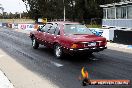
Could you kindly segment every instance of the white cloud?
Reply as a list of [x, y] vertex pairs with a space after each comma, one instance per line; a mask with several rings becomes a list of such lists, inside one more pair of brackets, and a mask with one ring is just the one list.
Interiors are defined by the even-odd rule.
[[22, 1], [23, 0], [0, 0], [0, 5], [1, 3], [4, 8], [4, 11], [9, 13], [10, 12], [14, 13], [17, 12], [21, 12], [26, 11], [26, 7]]

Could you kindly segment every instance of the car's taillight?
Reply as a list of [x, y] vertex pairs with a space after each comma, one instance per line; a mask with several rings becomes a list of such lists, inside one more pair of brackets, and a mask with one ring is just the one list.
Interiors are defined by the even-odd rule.
[[71, 48], [74, 49], [78, 48], [82, 48], [84, 46], [80, 43], [75, 43], [71, 45]]
[[78, 44], [72, 44], [71, 48], [75, 49], [76, 48], [78, 47]]

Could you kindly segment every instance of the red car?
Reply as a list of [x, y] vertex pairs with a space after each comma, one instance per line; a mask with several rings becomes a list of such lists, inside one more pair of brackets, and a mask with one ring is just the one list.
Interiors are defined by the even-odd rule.
[[76, 55], [81, 54], [92, 54], [94, 52], [98, 52], [103, 50], [107, 48], [106, 46], [107, 42], [105, 38], [98, 36], [94, 35], [85, 25], [79, 23], [67, 22], [51, 22], [46, 24], [41, 28], [40, 28], [36, 31], [31, 32], [30, 35], [32, 41], [32, 45], [34, 49], [36, 49], [40, 46], [38, 45], [41, 44], [54, 49], [54, 53], [57, 58], [61, 58], [64, 54]]

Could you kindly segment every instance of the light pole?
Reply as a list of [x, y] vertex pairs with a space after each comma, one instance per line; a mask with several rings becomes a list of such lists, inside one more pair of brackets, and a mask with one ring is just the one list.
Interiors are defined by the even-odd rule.
[[[19, 11], [19, 17], [21, 20], [22, 15], [21, 11]], [[20, 5], [21, 2], [19, 0], [19, 8], [21, 8], [21, 3]]]
[[64, 16], [66, 16], [65, 5], [65, 1], [63, 0], [64, 10], [63, 9], [64, 13], [63, 15], [64, 15], [63, 21], [65, 21], [66, 17]]

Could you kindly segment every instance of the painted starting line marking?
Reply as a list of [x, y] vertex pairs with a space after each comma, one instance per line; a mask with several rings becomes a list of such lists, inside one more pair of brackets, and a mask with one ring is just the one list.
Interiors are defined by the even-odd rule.
[[56, 67], [60, 67], [65, 66], [61, 64], [56, 62], [52, 62], [50, 63], [56, 66]]
[[13, 84], [11, 83], [1, 70], [0, 71], [0, 88], [14, 88]]

